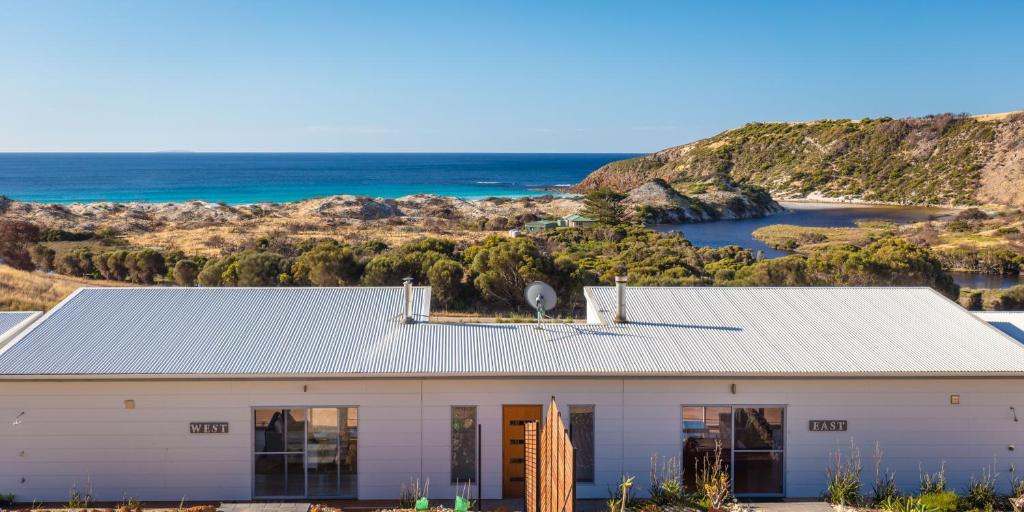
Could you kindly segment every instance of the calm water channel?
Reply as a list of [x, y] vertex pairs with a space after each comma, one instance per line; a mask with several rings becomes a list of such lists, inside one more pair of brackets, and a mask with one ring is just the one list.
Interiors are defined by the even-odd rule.
[[[787, 224], [814, 227], [854, 227], [857, 220], [887, 220], [899, 223], [917, 222], [950, 214], [951, 210], [939, 208], [886, 206], [820, 204], [810, 203], [783, 203], [788, 211], [763, 218], [720, 221], [707, 223], [658, 226], [661, 231], [679, 230], [695, 245], [718, 247], [729, 245], [738, 245], [761, 251], [768, 257], [779, 257], [790, 253], [774, 249], [753, 237], [752, 233], [757, 229], [771, 224]], [[994, 276], [969, 273], [952, 272], [953, 279], [963, 287], [980, 288], [1003, 288], [1021, 284], [1020, 276]]]

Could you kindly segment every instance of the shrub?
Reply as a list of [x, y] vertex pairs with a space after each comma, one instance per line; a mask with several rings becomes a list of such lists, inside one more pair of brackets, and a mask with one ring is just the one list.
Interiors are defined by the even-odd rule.
[[995, 482], [996, 476], [991, 468], [983, 468], [980, 479], [972, 476], [970, 481], [961, 500], [961, 508], [967, 509], [990, 510], [995, 507], [998, 497]]
[[934, 492], [922, 493], [918, 499], [930, 512], [956, 512], [958, 505], [958, 496], [954, 493], [950, 491]]
[[5, 494], [0, 494], [0, 508], [8, 508], [12, 507], [15, 503], [16, 497], [14, 493], [9, 493]]
[[428, 498], [429, 490], [429, 478], [422, 482], [418, 479], [410, 479], [410, 482], [401, 484], [399, 504], [401, 509], [414, 509], [420, 499]]
[[197, 277], [200, 270], [196, 262], [188, 259], [177, 260], [173, 268], [173, 278], [175, 283], [179, 286], [195, 286]]
[[872, 486], [873, 501], [878, 504], [883, 504], [895, 499], [899, 498], [899, 492], [895, 480], [895, 473], [888, 468], [882, 469], [882, 461], [883, 453], [879, 443], [876, 442], [874, 454], [875, 479]]
[[728, 470], [724, 466], [721, 454], [721, 442], [717, 440], [712, 458], [705, 454], [703, 464], [696, 468], [696, 480], [699, 491], [707, 501], [707, 508], [708, 512], [724, 510], [726, 503], [730, 497], [731, 483]]
[[681, 469], [678, 457], [670, 457], [659, 462], [659, 457], [655, 454], [651, 456], [650, 467], [650, 486], [649, 491], [651, 504], [658, 505], [670, 505], [682, 503], [684, 498]]
[[862, 468], [859, 450], [851, 439], [849, 455], [844, 459], [842, 452], [838, 447], [830, 453], [829, 464], [826, 470], [827, 486], [824, 498], [829, 504], [846, 506], [860, 504], [862, 501], [860, 475]]
[[920, 476], [920, 481], [919, 490], [922, 495], [926, 494], [941, 493], [946, 492], [945, 461], [940, 464], [939, 470], [935, 473], [926, 473], [919, 466]]
[[880, 509], [884, 512], [933, 512], [932, 509], [923, 503], [920, 498], [892, 496], [880, 503]]

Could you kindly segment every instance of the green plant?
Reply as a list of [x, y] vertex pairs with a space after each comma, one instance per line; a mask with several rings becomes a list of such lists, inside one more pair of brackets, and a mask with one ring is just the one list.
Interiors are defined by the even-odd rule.
[[650, 464], [650, 502], [656, 505], [668, 505], [681, 503], [684, 499], [681, 469], [679, 459], [675, 457], [659, 460], [658, 455], [653, 453]]
[[69, 497], [67, 503], [65, 504], [65, 508], [70, 509], [79, 509], [88, 508], [93, 501], [91, 481], [87, 481], [85, 490], [80, 490], [75, 482], [69, 490]]
[[972, 475], [964, 494], [961, 498], [961, 507], [967, 509], [989, 510], [995, 507], [998, 497], [995, 482], [997, 475], [993, 470], [991, 466], [983, 468], [979, 479]]
[[880, 504], [888, 502], [895, 498], [899, 498], [899, 492], [895, 480], [895, 473], [888, 468], [882, 469], [882, 464], [883, 452], [878, 442], [876, 442], [873, 457], [874, 461], [875, 477], [872, 487], [873, 503]]
[[606, 503], [609, 512], [624, 512], [627, 510], [629, 489], [632, 487], [635, 477], [631, 476], [623, 476], [621, 481]]
[[141, 503], [138, 499], [132, 496], [124, 494], [121, 501], [116, 508], [117, 512], [141, 512], [142, 508]]
[[942, 493], [946, 491], [945, 461], [942, 461], [939, 470], [935, 473], [925, 473], [919, 464], [920, 480], [919, 491], [921, 495], [928, 494]]
[[727, 502], [730, 497], [731, 483], [728, 470], [724, 466], [721, 454], [721, 441], [716, 441], [713, 457], [709, 458], [708, 454], [704, 455], [703, 464], [699, 464], [695, 467], [697, 487], [707, 501], [707, 511], [712, 512], [724, 510]]
[[923, 503], [920, 498], [908, 497], [891, 496], [880, 503], [880, 509], [884, 512], [933, 512], [933, 510]]
[[932, 512], [957, 512], [959, 499], [956, 494], [950, 491], [922, 493], [917, 499]]
[[412, 509], [416, 508], [417, 503], [420, 499], [427, 498], [429, 491], [429, 479], [428, 477], [422, 485], [420, 479], [412, 479], [407, 483], [401, 483], [399, 503], [401, 509]]
[[471, 482], [467, 481], [461, 484], [456, 483], [456, 496], [454, 508], [455, 512], [465, 512], [474, 507], [475, 501], [470, 498], [472, 491]]
[[13, 507], [14, 503], [15, 503], [16, 497], [14, 493], [7, 493], [5, 494], [0, 494], [0, 508], [8, 508]]
[[835, 505], [859, 505], [862, 501], [860, 475], [862, 466], [859, 449], [851, 439], [849, 454], [845, 459], [842, 452], [837, 446], [830, 454], [829, 464], [826, 470], [827, 487], [824, 498], [829, 503]]

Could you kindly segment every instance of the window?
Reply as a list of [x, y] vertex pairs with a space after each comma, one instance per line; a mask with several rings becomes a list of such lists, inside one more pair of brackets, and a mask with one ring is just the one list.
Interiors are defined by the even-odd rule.
[[733, 492], [738, 495], [780, 495], [784, 494], [783, 475], [784, 433], [784, 407], [684, 406], [682, 414], [683, 458], [684, 485], [691, 490], [696, 488], [695, 475], [705, 459], [713, 457], [716, 444], [720, 444], [722, 460], [733, 481]]
[[356, 470], [358, 413], [356, 408], [330, 408], [254, 409], [254, 465], [253, 496], [258, 497], [354, 497], [356, 493]]
[[590, 483], [594, 482], [595, 462], [594, 429], [594, 405], [569, 405], [570, 423], [570, 434], [575, 453], [575, 477], [577, 482]]
[[477, 442], [477, 411], [475, 406], [456, 406], [451, 409], [452, 428], [451, 433], [451, 483], [455, 484], [472, 482], [476, 480]]

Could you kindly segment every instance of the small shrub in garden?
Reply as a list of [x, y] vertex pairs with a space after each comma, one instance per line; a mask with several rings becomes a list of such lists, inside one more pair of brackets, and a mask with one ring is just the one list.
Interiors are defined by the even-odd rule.
[[851, 439], [850, 455], [844, 459], [842, 452], [838, 447], [832, 451], [826, 471], [827, 485], [824, 498], [829, 503], [835, 505], [857, 505], [862, 502], [860, 476], [862, 467], [859, 450]]
[[14, 503], [15, 503], [16, 497], [14, 493], [8, 493], [6, 494], [0, 494], [0, 508], [8, 508], [13, 507]]
[[919, 465], [920, 477], [920, 484], [919, 488], [920, 494], [943, 493], [946, 489], [945, 465], [945, 461], [943, 461], [938, 472], [934, 473], [926, 473]]
[[649, 490], [651, 503], [657, 505], [669, 505], [683, 503], [684, 496], [681, 470], [678, 457], [672, 457], [660, 461], [656, 453], [651, 458], [650, 480], [651, 484]]
[[972, 476], [965, 493], [961, 500], [961, 507], [965, 509], [991, 510], [996, 505], [998, 496], [996, 490], [995, 480], [996, 476], [990, 468], [985, 468], [982, 472], [980, 479]]
[[933, 510], [923, 503], [920, 498], [892, 496], [880, 503], [880, 509], [884, 512], [933, 512]]
[[875, 478], [872, 488], [873, 500], [875, 504], [882, 504], [899, 497], [899, 492], [895, 480], [895, 473], [888, 468], [882, 469], [882, 460], [883, 452], [880, 447], [880, 444], [876, 442], [874, 454]]
[[721, 454], [721, 442], [717, 440], [712, 459], [706, 453], [701, 467], [695, 468], [697, 477], [697, 486], [707, 503], [707, 512], [716, 512], [725, 510], [726, 504], [730, 497], [731, 484], [728, 470], [724, 466]]
[[930, 512], [957, 512], [959, 499], [957, 495], [950, 491], [943, 491], [941, 492], [933, 492], [921, 494], [918, 499]]

